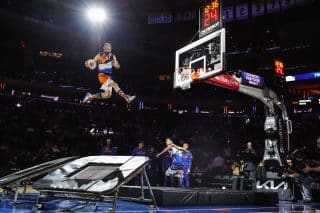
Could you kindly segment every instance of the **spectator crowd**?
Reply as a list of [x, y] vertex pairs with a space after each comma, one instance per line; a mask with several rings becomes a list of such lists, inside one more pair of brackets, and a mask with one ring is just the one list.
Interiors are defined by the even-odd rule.
[[[119, 155], [132, 155], [134, 149], [143, 143], [144, 147], [155, 155], [165, 147], [165, 139], [169, 137], [179, 146], [185, 143], [189, 143], [193, 158], [191, 173], [205, 172], [209, 174], [230, 174], [239, 169], [238, 164], [240, 151], [244, 149], [247, 141], [252, 141], [256, 149], [258, 158], [262, 158], [264, 146], [264, 134], [263, 130], [264, 116], [260, 115], [250, 118], [250, 122], [242, 117], [214, 116], [203, 114], [180, 114], [160, 111], [152, 112], [137, 110], [110, 109], [102, 106], [88, 106], [33, 100], [24, 100], [23, 104], [17, 105], [19, 98], [12, 96], [1, 96], [0, 135], [0, 172], [2, 176], [17, 170], [29, 167], [46, 161], [65, 156], [86, 156], [103, 154], [103, 149], [112, 139], [111, 153]], [[294, 127], [294, 132], [291, 139], [292, 147], [302, 146], [300, 139], [304, 138], [304, 147], [308, 142], [312, 143], [315, 136], [319, 134], [319, 118], [315, 116], [307, 116], [302, 115], [292, 115]], [[154, 184], [163, 185], [164, 170], [162, 160], [166, 155], [160, 157], [152, 168], [156, 174]], [[95, 129], [110, 134], [92, 134]]]

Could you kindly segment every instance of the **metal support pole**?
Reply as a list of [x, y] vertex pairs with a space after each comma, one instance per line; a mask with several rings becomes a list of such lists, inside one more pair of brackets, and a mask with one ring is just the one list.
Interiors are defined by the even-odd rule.
[[115, 213], [116, 208], [116, 204], [118, 197], [119, 189], [117, 189], [113, 199], [113, 205], [112, 206], [111, 213]]
[[42, 193], [40, 192], [37, 198], [35, 205], [32, 210], [36, 211], [42, 208], [42, 204], [43, 198], [44, 200], [47, 196], [47, 193]]
[[8, 195], [8, 189], [7, 191], [4, 187], [2, 195], [2, 199], [6, 199]]
[[144, 187], [143, 189], [144, 184], [143, 175], [145, 171], [145, 167], [144, 166], [142, 173], [141, 171], [140, 176], [141, 190], [141, 200], [144, 200], [145, 196], [144, 198]]
[[23, 194], [25, 194], [27, 190], [27, 184], [25, 182], [24, 185]]
[[13, 202], [14, 205], [17, 201], [19, 192], [18, 190], [18, 187], [15, 187], [15, 192]]
[[144, 177], [145, 177], [149, 192], [155, 208], [158, 209], [157, 205], [153, 192], [151, 188], [150, 182], [145, 169], [143, 169], [143, 173]]

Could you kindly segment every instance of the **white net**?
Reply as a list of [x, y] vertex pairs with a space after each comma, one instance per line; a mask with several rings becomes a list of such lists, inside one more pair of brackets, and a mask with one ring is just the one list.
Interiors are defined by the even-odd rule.
[[178, 88], [179, 87], [184, 90], [186, 89], [190, 89], [191, 87], [191, 81], [192, 81], [191, 77], [192, 69], [188, 67], [182, 67], [176, 70], [175, 80], [175, 84]]
[[185, 84], [181, 84], [180, 88], [183, 90], [190, 89], [191, 88], [191, 84], [189, 83], [183, 83]]

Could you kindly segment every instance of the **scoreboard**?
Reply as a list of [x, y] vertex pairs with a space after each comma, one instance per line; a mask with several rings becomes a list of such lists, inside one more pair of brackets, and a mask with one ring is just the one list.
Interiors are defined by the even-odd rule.
[[221, 6], [221, 0], [213, 0], [204, 6], [205, 7], [200, 8], [199, 17], [199, 38], [203, 37], [208, 34], [217, 30], [222, 27]]

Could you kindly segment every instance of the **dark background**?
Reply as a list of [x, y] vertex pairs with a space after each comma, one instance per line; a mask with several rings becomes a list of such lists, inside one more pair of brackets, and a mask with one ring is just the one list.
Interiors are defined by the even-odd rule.
[[[2, 2], [0, 11], [2, 31], [1, 36], [1, 76], [17, 79], [22, 79], [33, 83], [53, 86], [64, 85], [88, 88], [95, 90], [97, 88], [96, 73], [86, 71], [83, 65], [85, 60], [92, 57], [101, 50], [102, 44], [106, 41], [112, 42], [114, 53], [118, 56], [121, 66], [121, 70], [115, 73], [115, 79], [129, 92], [137, 94], [140, 99], [151, 102], [163, 102], [185, 100], [205, 102], [210, 98], [220, 105], [227, 97], [243, 100], [243, 96], [221, 89], [201, 84], [195, 84], [192, 90], [182, 92], [172, 90], [172, 75], [174, 68], [174, 55], [176, 50], [192, 41], [198, 39], [198, 9], [206, 1], [180, 1], [159, 0], [150, 2], [145, 0], [97, 1], [90, 1], [90, 5], [102, 5], [108, 12], [108, 19], [103, 26], [97, 27], [88, 21], [85, 12], [89, 5], [89, 1], [65, 1], [61, 0], [47, 1], [26, 1], [11, 0]], [[277, 12], [256, 17], [249, 15], [248, 19], [225, 23], [227, 34], [227, 70], [243, 70], [261, 75], [268, 80], [273, 74], [273, 61], [277, 58], [284, 62], [286, 70], [286, 75], [314, 71], [319, 69], [319, 60], [317, 60], [319, 45], [318, 39], [320, 34], [318, 26], [319, 14], [319, 1], [306, 1], [307, 3]], [[148, 14], [170, 13], [174, 16], [171, 24], [148, 24]], [[64, 53], [61, 59], [55, 59], [39, 56], [39, 51], [46, 51]], [[192, 20], [178, 20], [177, 15], [188, 17], [188, 12], [196, 16]], [[245, 1], [225, 1], [224, 6], [236, 5]], [[169, 80], [159, 81], [159, 75], [169, 75]], [[80, 97], [85, 92], [73, 91]], [[274, 47], [278, 48], [271, 51], [266, 49]], [[71, 91], [63, 91], [63, 95]]]

